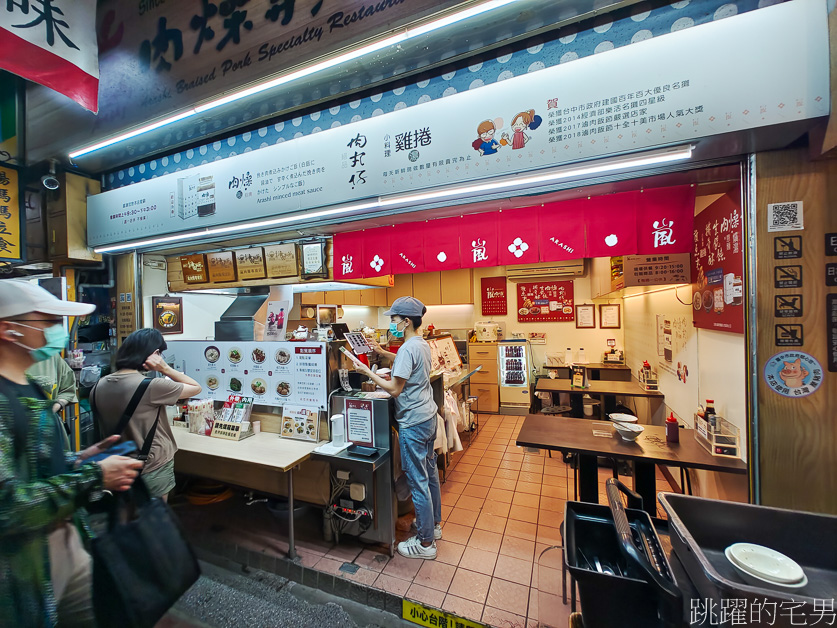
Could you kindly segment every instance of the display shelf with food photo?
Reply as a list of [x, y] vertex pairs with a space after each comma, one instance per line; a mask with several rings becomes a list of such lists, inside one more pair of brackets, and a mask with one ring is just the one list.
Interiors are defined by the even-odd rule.
[[208, 391], [213, 391], [218, 389], [220, 383], [218, 377], [214, 375], [210, 375], [205, 380]]
[[288, 349], [282, 348], [276, 351], [274, 355], [274, 359], [277, 364], [281, 366], [285, 366], [290, 363], [292, 358], [291, 353]]
[[240, 393], [242, 390], [242, 382], [239, 378], [235, 377], [230, 377], [228, 389], [232, 392], [235, 393]]
[[207, 362], [211, 364], [214, 364], [220, 359], [221, 353], [217, 346], [208, 346], [204, 351], [204, 356]]
[[266, 359], [266, 354], [263, 348], [255, 347], [251, 352], [250, 356], [252, 361], [254, 365], [258, 366], [263, 365]]
[[283, 407], [283, 412], [280, 435], [284, 437], [315, 442], [319, 442], [319, 411], [316, 407], [300, 406], [288, 404]]
[[266, 382], [261, 378], [257, 378], [251, 381], [250, 387], [251, 391], [258, 397], [259, 397], [265, 394], [267, 390]]
[[228, 351], [227, 355], [229, 360], [233, 364], [239, 364], [242, 360], [242, 352], [240, 348], [236, 347], [231, 347]]

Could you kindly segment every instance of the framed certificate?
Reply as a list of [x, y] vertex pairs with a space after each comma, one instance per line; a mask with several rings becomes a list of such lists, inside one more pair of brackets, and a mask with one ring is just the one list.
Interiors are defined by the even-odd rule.
[[312, 242], [308, 242], [299, 244], [301, 264], [301, 277], [305, 279], [312, 278], [326, 278], [329, 276], [328, 269], [326, 262], [326, 249], [327, 243], [324, 239]]
[[576, 306], [576, 318], [575, 320], [577, 328], [595, 328], [595, 306], [592, 304], [581, 304]]
[[620, 304], [603, 304], [599, 306], [599, 315], [600, 321], [598, 326], [602, 329], [617, 329], [621, 327], [621, 319]]

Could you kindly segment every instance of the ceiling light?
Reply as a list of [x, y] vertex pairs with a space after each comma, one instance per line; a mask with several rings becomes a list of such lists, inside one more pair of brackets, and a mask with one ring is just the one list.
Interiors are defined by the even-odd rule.
[[383, 287], [378, 285], [366, 285], [353, 283], [332, 281], [326, 282], [316, 282], [292, 284], [293, 293], [301, 293], [327, 291], [345, 291], [349, 290], [378, 289], [383, 289]]
[[520, 0], [490, 0], [464, 10], [456, 12], [384, 38], [301, 68], [289, 73], [215, 99], [180, 113], [79, 149], [69, 153], [69, 157], [73, 159], [107, 147], [190, 117], [265, 91], [287, 83], [334, 67], [440, 29], [459, 22], [513, 3]]

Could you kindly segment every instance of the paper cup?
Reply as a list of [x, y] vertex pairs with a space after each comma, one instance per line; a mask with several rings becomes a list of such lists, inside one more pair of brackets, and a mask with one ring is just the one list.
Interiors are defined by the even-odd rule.
[[251, 423], [253, 430], [254, 433], [260, 433], [260, 421], [254, 421]]

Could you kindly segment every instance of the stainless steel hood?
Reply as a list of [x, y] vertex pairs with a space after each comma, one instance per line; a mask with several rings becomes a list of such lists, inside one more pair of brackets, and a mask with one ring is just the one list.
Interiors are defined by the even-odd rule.
[[268, 298], [268, 290], [265, 288], [264, 292], [243, 294], [238, 296], [215, 324], [215, 339], [221, 341], [254, 341], [257, 323], [255, 316]]

